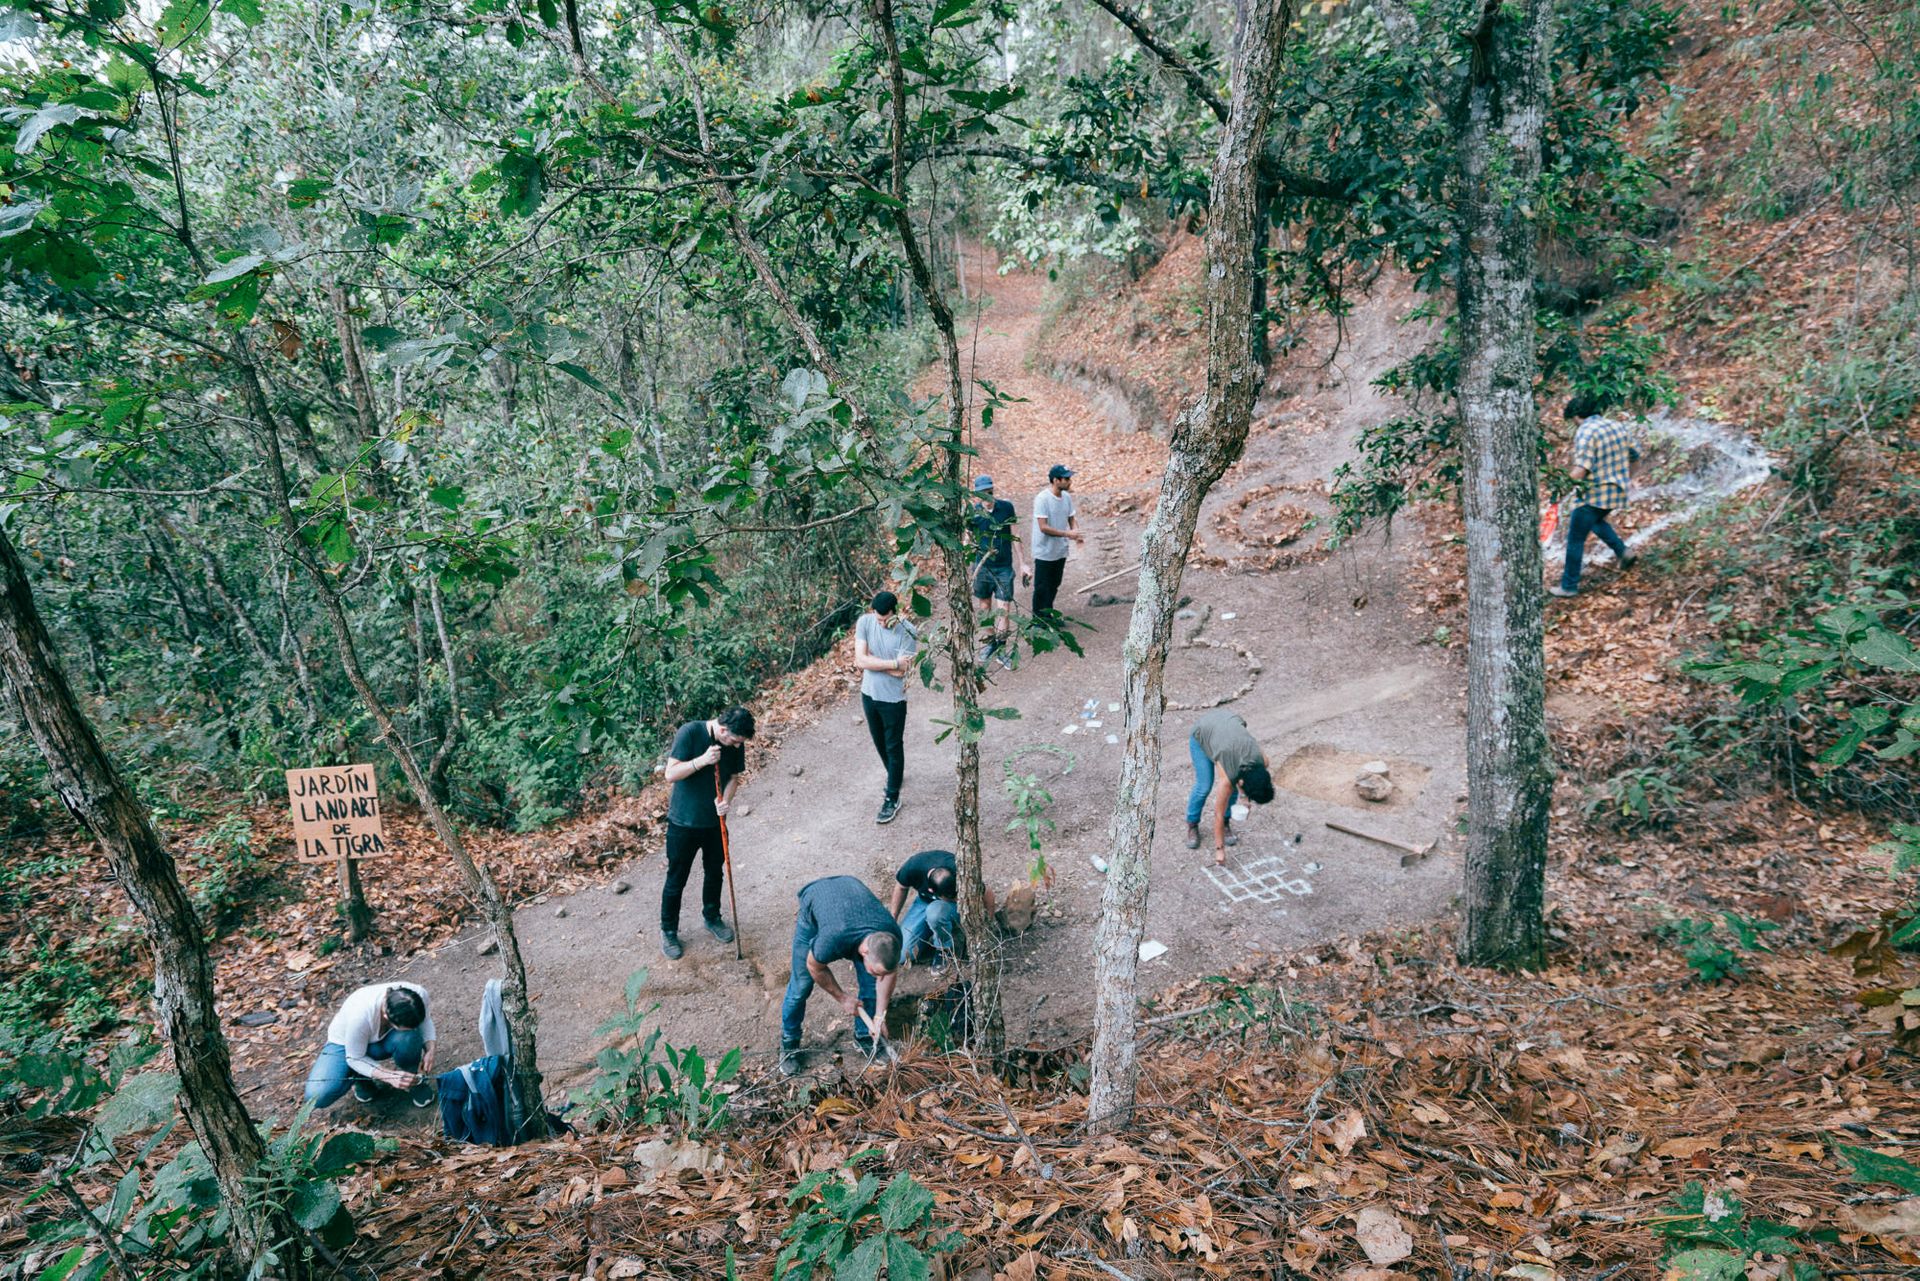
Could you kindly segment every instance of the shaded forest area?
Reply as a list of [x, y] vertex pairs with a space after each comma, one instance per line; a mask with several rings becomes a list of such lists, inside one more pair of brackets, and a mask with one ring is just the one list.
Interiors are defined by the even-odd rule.
[[[173, 4], [163, 10], [11, 0], [0, 19], [8, 93], [0, 217], [0, 521], [10, 565], [1, 706], [0, 1276], [664, 1276], [1801, 1278], [1905, 1275], [1920, 1267], [1920, 893], [1917, 409], [1920, 397], [1920, 11], [1899, 2], [1368, 4], [743, 6]], [[374, 972], [479, 920], [498, 931], [519, 1068], [542, 1089], [510, 907], [593, 881], [660, 838], [659, 756], [676, 723], [749, 698], [782, 733], [832, 705], [847, 631], [875, 588], [893, 586], [928, 629], [916, 697], [952, 700], [962, 914], [982, 939], [977, 738], [994, 699], [975, 671], [964, 512], [973, 451], [1017, 406], [964, 374], [962, 336], [993, 310], [956, 272], [963, 241], [1051, 277], [1048, 371], [1109, 386], [1167, 441], [1127, 648], [1127, 767], [1115, 805], [1092, 1047], [998, 1044], [994, 947], [967, 962], [987, 1018], [970, 1045], [926, 1034], [892, 1067], [795, 1088], [729, 1046], [665, 1046], [634, 983], [567, 1134], [496, 1151], [242, 1102], [226, 1064], [239, 991], [277, 1009], [337, 959]], [[1422, 603], [1395, 621], [1456, 659], [1470, 689], [1462, 910], [1421, 927], [1325, 943], [1156, 994], [1134, 972], [1158, 774], [1160, 669], [1201, 502], [1267, 415], [1308, 335], [1391, 282], [1419, 289], [1433, 327], [1385, 381], [1407, 412], [1362, 434], [1313, 539], [1421, 538], [1442, 551], [1404, 569]], [[1592, 563], [1578, 600], [1543, 601], [1538, 507], [1562, 493], [1574, 419], [1665, 412], [1729, 424], [1769, 451], [1772, 477], [1661, 532], [1629, 573]], [[290, 860], [282, 770], [371, 760], [408, 857], [355, 884]], [[1683, 475], [1687, 459], [1658, 454], [1635, 483]], [[1034, 648], [1072, 647], [1071, 634], [1026, 622]]]

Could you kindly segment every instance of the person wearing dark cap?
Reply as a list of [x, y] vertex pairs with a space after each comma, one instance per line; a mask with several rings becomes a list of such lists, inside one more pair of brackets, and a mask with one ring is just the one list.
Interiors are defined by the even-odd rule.
[[904, 766], [904, 739], [907, 711], [904, 675], [912, 668], [917, 647], [917, 633], [913, 625], [901, 617], [894, 592], [883, 590], [873, 596], [871, 611], [858, 620], [855, 631], [855, 666], [861, 673], [862, 706], [871, 738], [886, 770], [885, 793], [875, 821], [880, 824], [890, 823], [897, 813]]
[[972, 592], [978, 612], [992, 611], [992, 633], [980, 652], [980, 662], [983, 667], [999, 652], [1004, 665], [1012, 666], [1010, 654], [1006, 649], [1012, 622], [1011, 616], [1016, 567], [1022, 578], [1030, 577], [1015, 550], [1014, 528], [1019, 518], [1013, 503], [995, 497], [992, 476], [978, 475], [972, 485], [975, 502], [968, 523], [976, 559], [972, 579]]
[[666, 866], [660, 909], [663, 954], [669, 959], [679, 960], [685, 952], [678, 931], [683, 893], [697, 855], [703, 863], [702, 910], [706, 928], [721, 944], [733, 942], [734, 934], [720, 916], [725, 857], [721, 826], [746, 767], [744, 744], [755, 736], [755, 717], [744, 707], [733, 707], [712, 720], [688, 722], [679, 728], [671, 746], [663, 777], [671, 784], [665, 844]]
[[1048, 471], [1048, 485], [1035, 496], [1033, 511], [1033, 590], [1032, 607], [1035, 617], [1045, 619], [1051, 617], [1071, 544], [1084, 542], [1084, 535], [1076, 529], [1077, 508], [1071, 494], [1072, 470], [1056, 463]]

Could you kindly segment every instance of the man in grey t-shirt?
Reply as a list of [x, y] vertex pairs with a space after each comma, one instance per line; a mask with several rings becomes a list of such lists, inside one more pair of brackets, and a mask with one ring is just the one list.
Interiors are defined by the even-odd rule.
[[1034, 499], [1032, 552], [1033, 560], [1033, 613], [1037, 619], [1050, 619], [1054, 612], [1054, 601], [1061, 582], [1071, 544], [1083, 542], [1085, 536], [1076, 529], [1077, 508], [1070, 491], [1073, 472], [1063, 465], [1055, 464], [1049, 470], [1047, 488], [1041, 490]]
[[875, 822], [882, 824], [891, 823], [897, 812], [904, 765], [904, 735], [907, 713], [904, 674], [912, 669], [918, 635], [913, 625], [900, 616], [896, 594], [883, 590], [874, 595], [871, 611], [859, 618], [855, 632], [855, 665], [861, 672], [861, 700], [870, 736], [886, 770], [886, 790]]

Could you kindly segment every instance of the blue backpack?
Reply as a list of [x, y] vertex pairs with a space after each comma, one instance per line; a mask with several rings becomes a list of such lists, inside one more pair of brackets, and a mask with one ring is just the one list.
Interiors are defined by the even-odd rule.
[[514, 1145], [525, 1128], [527, 1113], [514, 1081], [511, 1058], [500, 1055], [487, 1055], [438, 1076], [438, 1096], [443, 1132], [454, 1141], [504, 1147]]

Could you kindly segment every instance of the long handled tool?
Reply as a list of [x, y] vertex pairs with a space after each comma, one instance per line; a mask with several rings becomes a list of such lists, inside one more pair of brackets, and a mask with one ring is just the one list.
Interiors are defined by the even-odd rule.
[[894, 1060], [895, 1055], [885, 1038], [883, 1029], [856, 999], [856, 1011], [870, 1032], [871, 1046], [868, 1056], [869, 1063]]
[[[734, 883], [731, 873], [730, 846], [726, 816], [717, 813], [723, 850], [723, 870], [727, 885], [733, 920], [734, 939], [736, 946], [736, 959], [744, 960]], [[716, 794], [716, 805], [724, 803], [721, 787], [719, 766], [716, 762], [714, 775]]]
[[1328, 820], [1325, 826], [1342, 833], [1402, 851], [1401, 866], [1406, 868], [1424, 860], [1438, 842], [1430, 841], [1422, 845], [1412, 845], [1398, 840], [1369, 833]]

